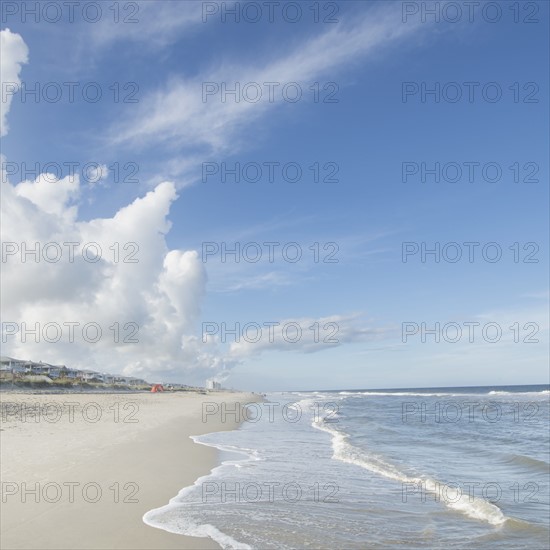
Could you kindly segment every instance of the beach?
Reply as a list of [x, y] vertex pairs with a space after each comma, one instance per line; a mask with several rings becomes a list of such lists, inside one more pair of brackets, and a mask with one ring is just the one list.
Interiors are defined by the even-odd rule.
[[142, 520], [143, 515], [150, 510], [164, 505], [182, 489], [210, 471], [217, 463], [217, 449], [194, 443], [190, 436], [235, 429], [238, 425], [235, 415], [210, 414], [203, 420], [204, 406], [215, 411], [221, 403], [246, 403], [259, 400], [259, 395], [231, 392], [214, 392], [206, 395], [192, 392], [161, 393], [81, 394], [70, 393], [54, 394], [2, 393], [0, 399], [2, 406], [0, 433], [2, 497], [0, 546], [4, 549], [176, 549], [212, 549], [220, 547], [211, 539], [187, 537], [148, 526]]

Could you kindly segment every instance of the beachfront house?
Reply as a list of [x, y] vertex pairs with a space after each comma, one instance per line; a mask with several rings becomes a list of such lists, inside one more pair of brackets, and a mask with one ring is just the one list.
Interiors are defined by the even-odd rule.
[[63, 367], [41, 362], [37, 363], [36, 362], [20, 360], [7, 357], [1, 357], [1, 371], [4, 373], [10, 373], [13, 375], [45, 375], [54, 379], [60, 377], [63, 369]]
[[61, 376], [67, 378], [67, 379], [76, 380], [80, 378], [80, 371], [70, 368], [63, 366], [61, 372]]
[[47, 376], [53, 379], [59, 378], [61, 374], [62, 367], [48, 364], [44, 363], [40, 365], [40, 370], [39, 374], [42, 374]]
[[82, 381], [87, 382], [103, 382], [103, 375], [96, 371], [86, 370], [82, 371], [81, 370], [81, 375]]
[[30, 362], [26, 364], [25, 369], [25, 373], [29, 375], [41, 375], [45, 374], [44, 370], [45, 366], [43, 363], [40, 363]]
[[65, 379], [77, 382], [99, 383], [120, 385], [136, 387], [149, 385], [146, 381], [138, 378], [99, 372], [91, 370], [80, 370], [66, 367], [65, 365], [53, 365], [46, 363], [15, 359], [3, 355], [0, 359], [0, 375], [4, 378], [10, 378], [16, 375], [24, 377], [26, 375], [45, 375], [52, 379]]
[[30, 362], [28, 361], [20, 360], [5, 356], [0, 357], [0, 372], [5, 373], [19, 375], [23, 375], [26, 371], [26, 365]]

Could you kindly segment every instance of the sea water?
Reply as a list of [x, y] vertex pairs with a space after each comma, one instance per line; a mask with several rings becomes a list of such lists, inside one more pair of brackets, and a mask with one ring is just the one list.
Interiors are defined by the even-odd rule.
[[[550, 496], [549, 477], [549, 427], [550, 393], [547, 386], [518, 386], [510, 387], [487, 387], [333, 391], [268, 394], [268, 402], [248, 405], [242, 426], [235, 431], [213, 433], [194, 438], [196, 442], [220, 449], [224, 463], [182, 491], [166, 506], [148, 512], [143, 519], [150, 525], [180, 534], [211, 537], [224, 548], [289, 549], [316, 548], [336, 549], [429, 548], [545, 549], [549, 547]], [[206, 415], [234, 413], [206, 404]]]

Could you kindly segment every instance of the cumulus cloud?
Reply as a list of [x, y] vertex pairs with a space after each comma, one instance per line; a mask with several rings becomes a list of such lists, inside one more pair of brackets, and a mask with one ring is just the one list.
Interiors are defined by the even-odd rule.
[[15, 195], [27, 199], [37, 207], [42, 212], [71, 220], [76, 218], [77, 210], [75, 206], [68, 206], [72, 199], [76, 199], [79, 193], [79, 183], [78, 179], [68, 176], [62, 179], [57, 179], [52, 174], [42, 173], [33, 181], [22, 181], [14, 189]]
[[[2, 351], [6, 355], [68, 365], [73, 367], [152, 378], [184, 379], [195, 372], [195, 380], [202, 380], [204, 371], [213, 372], [223, 367], [214, 347], [205, 344], [194, 334], [206, 281], [206, 274], [196, 251], [169, 250], [165, 240], [171, 226], [168, 218], [171, 205], [178, 198], [174, 182], [161, 182], [153, 190], [120, 209], [112, 218], [79, 219], [80, 179], [78, 175], [59, 179], [53, 174], [41, 174], [35, 179], [12, 184], [4, 171], [1, 178], [2, 276], [0, 290], [2, 297]], [[1, 32], [2, 58], [2, 82], [19, 82], [20, 65], [28, 60], [28, 50], [21, 36], [6, 30]], [[7, 134], [6, 118], [10, 103], [2, 101], [2, 135]]]
[[[55, 175], [43, 173], [35, 179], [12, 184], [4, 171], [1, 178], [2, 277], [0, 283], [2, 299], [2, 348], [3, 354], [75, 367], [156, 379], [165, 379], [200, 382], [209, 373], [213, 374], [232, 365], [222, 359], [215, 344], [204, 343], [196, 333], [201, 301], [205, 290], [206, 272], [195, 250], [170, 250], [165, 240], [172, 224], [168, 220], [171, 205], [179, 197], [173, 182], [163, 181], [144, 196], [119, 209], [113, 217], [80, 220], [78, 210], [82, 189], [79, 175], [58, 179]], [[20, 35], [5, 30], [1, 32], [2, 58], [2, 82], [18, 83], [21, 64], [28, 61], [28, 49]], [[7, 134], [6, 116], [11, 102], [2, 101], [2, 136]], [[101, 180], [105, 169], [102, 165], [97, 178]], [[2, 171], [6, 164], [2, 156]]]
[[8, 132], [7, 117], [11, 104], [12, 98], [12, 94], [7, 92], [11, 90], [15, 91], [20, 86], [21, 82], [19, 77], [22, 65], [28, 62], [28, 48], [20, 35], [12, 32], [8, 29], [0, 31], [0, 80], [3, 99], [0, 103], [0, 136], [5, 136]]
[[[2, 196], [3, 274], [2, 280], [4, 353], [18, 357], [39, 359], [110, 372], [146, 376], [182, 376], [196, 369], [218, 368], [219, 360], [194, 335], [206, 281], [205, 271], [196, 251], [169, 250], [166, 244], [166, 235], [170, 228], [168, 217], [171, 205], [177, 198], [174, 183], [166, 182], [119, 210], [113, 217], [79, 221], [77, 205], [70, 205], [72, 197], [78, 196], [80, 182], [77, 176], [70, 185], [66, 178], [57, 182], [49, 175], [47, 184], [40, 178], [13, 186], [8, 182], [3, 183]], [[96, 343], [98, 326], [102, 334]], [[82, 330], [89, 323], [88, 332]]]
[[[178, 197], [175, 182], [160, 180], [152, 190], [119, 209], [112, 217], [82, 220], [78, 213], [83, 189], [78, 175], [58, 179], [54, 174], [41, 174], [35, 179], [12, 184], [6, 174], [2, 174], [1, 228], [2, 232], [2, 348], [5, 355], [146, 378], [151, 381], [202, 382], [207, 376], [222, 379], [238, 364], [271, 350], [310, 353], [348, 343], [375, 340], [383, 337], [384, 329], [358, 328], [356, 318], [339, 316], [279, 321], [282, 326], [293, 322], [303, 335], [295, 342], [292, 327], [286, 333], [265, 331], [256, 342], [244, 340], [223, 349], [219, 337], [202, 339], [200, 322], [201, 306], [207, 283], [205, 267], [197, 251], [168, 248], [167, 236], [171, 228], [170, 209]], [[144, 118], [141, 131], [131, 125], [125, 129], [142, 137], [173, 136], [176, 143], [187, 140], [222, 148], [227, 146], [232, 127], [250, 119], [247, 108], [214, 108], [212, 113], [200, 103], [192, 114], [177, 95], [180, 87], [167, 94], [159, 93], [156, 97], [152, 116]], [[359, 36], [361, 29], [333, 31], [308, 47], [259, 73], [240, 72], [268, 81], [274, 77], [298, 80], [293, 64], [297, 65], [303, 78], [316, 75], [353, 52], [383, 38], [385, 27], [366, 39]], [[22, 63], [26, 63], [28, 51], [22, 37], [7, 30], [2, 32], [2, 80], [18, 82]], [[282, 281], [279, 275], [271, 273], [253, 282], [253, 288]], [[7, 133], [5, 119], [10, 105], [2, 102], [3, 133]], [[176, 128], [188, 127], [189, 135], [177, 133]], [[317, 48], [332, 61], [323, 60]], [[213, 124], [220, 132], [212, 131]]]

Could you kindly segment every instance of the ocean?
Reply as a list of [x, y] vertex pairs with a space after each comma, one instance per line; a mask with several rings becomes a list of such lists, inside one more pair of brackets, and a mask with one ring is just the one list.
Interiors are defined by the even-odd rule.
[[[550, 394], [548, 385], [484, 387], [294, 392], [267, 394], [268, 402], [248, 405], [242, 425], [237, 431], [212, 433], [194, 438], [196, 442], [219, 448], [224, 463], [183, 490], [166, 505], [144, 515], [145, 523], [172, 532], [195, 536], [209, 536], [226, 549], [353, 549], [406, 548], [546, 549], [550, 547], [550, 463]], [[206, 404], [202, 410], [205, 423], [212, 416], [232, 418], [238, 411]]]

